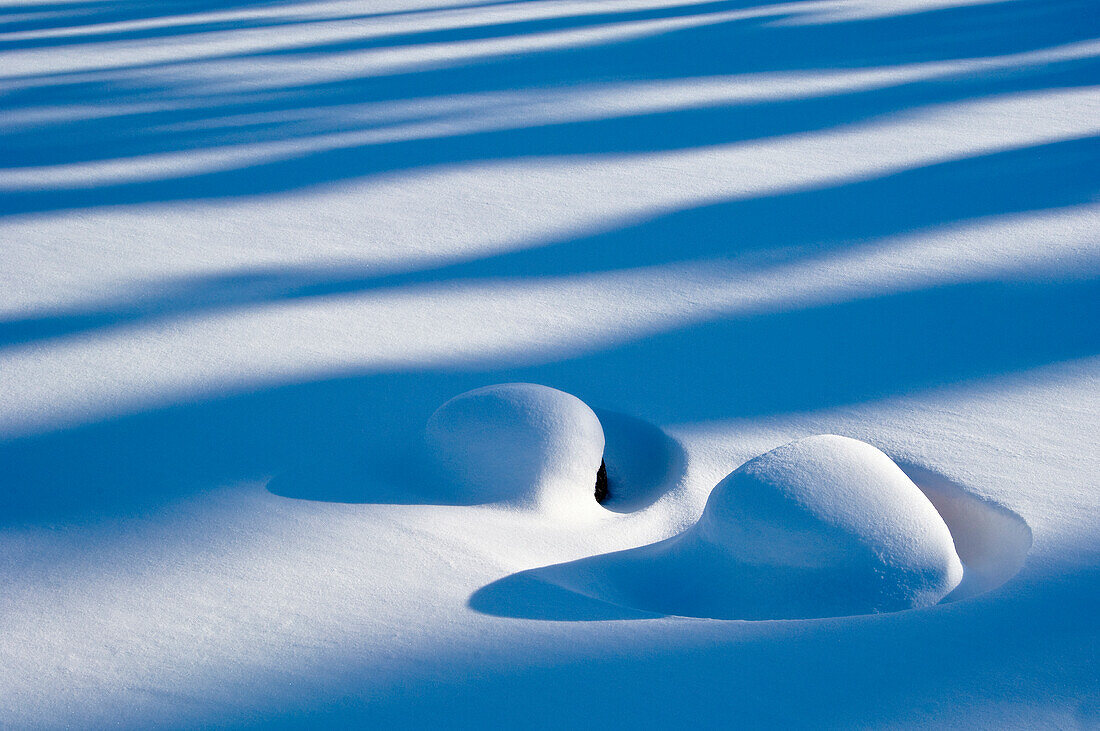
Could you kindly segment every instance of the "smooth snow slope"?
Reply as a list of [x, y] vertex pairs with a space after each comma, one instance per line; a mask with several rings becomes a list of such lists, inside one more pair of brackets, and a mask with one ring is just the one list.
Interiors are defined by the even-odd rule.
[[[481, 3], [446, 0], [6, 0], [0, 7], [0, 727], [376, 724], [559, 727], [717, 726], [916, 727], [1088, 728], [1100, 724], [1097, 604], [1100, 564], [1100, 23], [1093, 0], [806, 0], [798, 1], [538, 0]], [[741, 464], [784, 443], [822, 432], [852, 437], [879, 447], [925, 490], [954, 532], [960, 520], [977, 527], [955, 546], [980, 580], [964, 579], [959, 600], [913, 611], [814, 620], [749, 622], [654, 616], [543, 580], [540, 569], [665, 541], [698, 521], [712, 487]], [[460, 392], [505, 381], [543, 384], [577, 396], [601, 418], [611, 483], [633, 487], [585, 522], [454, 499], [424, 477], [421, 435], [432, 412]]]

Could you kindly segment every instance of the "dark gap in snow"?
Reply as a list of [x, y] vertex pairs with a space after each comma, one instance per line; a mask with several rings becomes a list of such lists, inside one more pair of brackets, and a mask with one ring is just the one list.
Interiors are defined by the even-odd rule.
[[595, 498], [598, 503], [603, 504], [608, 497], [608, 480], [605, 462], [601, 459], [601, 464], [596, 474], [595, 491]]

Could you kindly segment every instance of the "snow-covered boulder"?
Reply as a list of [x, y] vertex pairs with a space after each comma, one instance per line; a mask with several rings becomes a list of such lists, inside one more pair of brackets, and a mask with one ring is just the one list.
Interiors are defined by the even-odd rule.
[[747, 462], [715, 487], [692, 537], [739, 562], [776, 569], [776, 578], [759, 588], [775, 595], [774, 600], [817, 606], [817, 597], [861, 611], [889, 611], [936, 604], [961, 581], [963, 569], [946, 524], [926, 496], [888, 456], [869, 444], [841, 436], [819, 435], [789, 443]]
[[595, 499], [596, 481], [604, 450], [604, 435], [599, 419], [586, 404], [574, 396], [552, 388], [534, 384], [514, 383], [489, 386], [469, 391], [446, 402], [430, 417], [426, 431], [427, 442], [445, 481], [457, 502], [496, 503], [559, 514], [582, 515], [602, 511]]
[[960, 583], [964, 572], [947, 525], [923, 493], [889, 457], [869, 444], [841, 436], [823, 435], [797, 440], [752, 459], [726, 477], [713, 489], [699, 522], [673, 540], [606, 556], [564, 579], [580, 592], [594, 592], [617, 603], [669, 614], [742, 619], [787, 619], [853, 615], [927, 607], [940, 601]]

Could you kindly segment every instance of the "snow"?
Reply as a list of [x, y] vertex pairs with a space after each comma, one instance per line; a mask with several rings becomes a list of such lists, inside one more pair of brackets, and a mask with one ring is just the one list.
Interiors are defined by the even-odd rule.
[[468, 391], [449, 400], [431, 415], [425, 432], [431, 454], [439, 465], [441, 479], [452, 487], [451, 499], [459, 503], [500, 503], [572, 517], [591, 515], [600, 511], [594, 495], [597, 470], [603, 461], [605, 438], [598, 416], [581, 400], [562, 391], [534, 384], [499, 384]]
[[[869, 444], [841, 436], [819, 435], [789, 443], [745, 463], [713, 489], [698, 524], [675, 540], [673, 551], [681, 554], [681, 577], [695, 567], [719, 562], [728, 571], [726, 580], [712, 587], [717, 597], [704, 600], [723, 616], [739, 617], [738, 612], [752, 612], [752, 618], [793, 618], [846, 615], [924, 607], [938, 603], [961, 582], [963, 570], [948, 527], [924, 494], [885, 454]], [[723, 600], [731, 602], [728, 610], [721, 610]], [[686, 599], [695, 600], [694, 592], [686, 591]]]
[[[579, 594], [655, 614], [753, 620], [846, 616], [929, 607], [948, 597], [961, 583], [964, 567], [957, 555], [951, 530], [921, 489], [885, 454], [863, 441], [832, 435], [817, 435], [786, 444], [746, 462], [714, 487], [698, 522], [677, 536], [652, 545], [529, 572], [526, 578], [556, 584]], [[954, 532], [967, 537], [983, 511], [956, 516]], [[491, 607], [493, 594], [506, 590], [513, 579], [475, 595], [475, 603]], [[986, 544], [990, 556], [1000, 555], [996, 540]]]
[[[1088, 728], [1100, 724], [1097, 601], [1100, 586], [1100, 332], [1094, 312], [1100, 295], [1100, 18], [1090, 0], [802, 0], [787, 3], [602, 0], [455, 3], [444, 0], [192, 0], [102, 2], [6, 0], [0, 22], [0, 726], [57, 728], [238, 726]], [[803, 611], [732, 612], [721, 596], [682, 584], [722, 569], [721, 554], [667, 563], [675, 607], [654, 603], [659, 553], [689, 539], [716, 485], [744, 464], [783, 445], [821, 433], [857, 439], [883, 452], [929, 500], [948, 528], [965, 574], [942, 602], [901, 612], [824, 605], [853, 594], [832, 592]], [[554, 489], [539, 479], [463, 488], [433, 475], [423, 433], [434, 411], [458, 394], [502, 382], [540, 384], [566, 394], [545, 405], [561, 425], [593, 427], [576, 449], [522, 441], [513, 452], [571, 476]], [[612, 497], [602, 507], [588, 500], [597, 441], [589, 408], [601, 425]], [[879, 538], [851, 512], [849, 548]], [[539, 424], [493, 403], [502, 425]]]

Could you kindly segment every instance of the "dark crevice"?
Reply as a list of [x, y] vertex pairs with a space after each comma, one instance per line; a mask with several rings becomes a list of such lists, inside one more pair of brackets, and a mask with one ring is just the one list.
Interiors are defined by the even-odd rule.
[[608, 497], [608, 482], [606, 466], [602, 459], [601, 464], [596, 474], [595, 491], [595, 498], [597, 502], [601, 504], [605, 502]]

